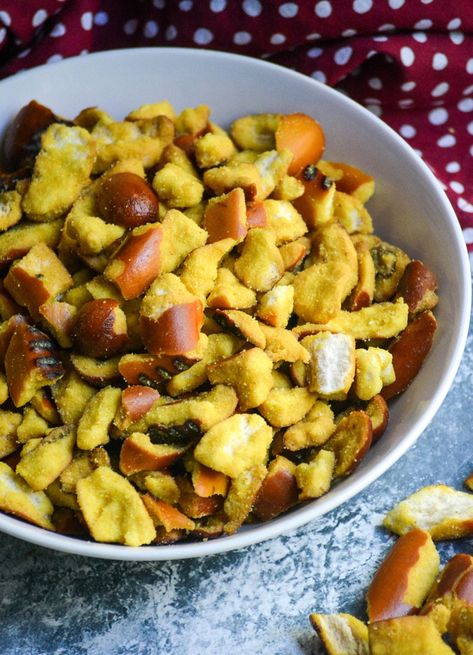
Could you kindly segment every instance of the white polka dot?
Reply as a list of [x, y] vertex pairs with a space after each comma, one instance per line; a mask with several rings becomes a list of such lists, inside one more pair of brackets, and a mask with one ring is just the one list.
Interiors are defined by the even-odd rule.
[[433, 125], [441, 125], [445, 123], [448, 119], [449, 115], [447, 110], [443, 108], [437, 108], [429, 111], [428, 118], [429, 122]]
[[274, 33], [270, 38], [270, 43], [274, 45], [278, 45], [283, 44], [286, 40], [286, 36], [280, 33]]
[[181, 0], [179, 3], [179, 9], [186, 12], [192, 10], [193, 6], [193, 1], [191, 0]]
[[438, 97], [444, 95], [449, 89], [449, 85], [447, 82], [443, 82], [435, 86], [431, 93], [432, 97]]
[[147, 38], [153, 38], [158, 34], [159, 28], [157, 23], [153, 20], [150, 20], [145, 23], [143, 30], [143, 35]]
[[101, 11], [96, 13], [94, 17], [94, 21], [95, 25], [102, 26], [107, 24], [109, 20], [109, 18], [108, 13], [104, 11]]
[[47, 59], [47, 63], [56, 63], [62, 60], [63, 58], [63, 56], [61, 54], [57, 53], [51, 56]]
[[315, 70], [311, 75], [312, 78], [320, 82], [325, 83], [326, 83], [326, 76], [324, 72], [319, 70]]
[[462, 22], [460, 18], [453, 18], [447, 25], [447, 29], [451, 30], [455, 30], [459, 28]]
[[351, 47], [347, 46], [339, 49], [335, 52], [334, 56], [334, 60], [336, 64], [341, 65], [345, 65], [350, 59], [354, 50]]
[[51, 38], [52, 37], [57, 38], [64, 36], [66, 32], [66, 29], [64, 24], [60, 22], [59, 22], [55, 24], [50, 33]]
[[406, 82], [401, 85], [401, 89], [406, 92], [413, 90], [416, 86], [416, 82], [412, 81], [407, 81], [409, 82]]
[[40, 10], [36, 11], [32, 19], [32, 26], [35, 27], [39, 27], [48, 17], [48, 13], [43, 9], [38, 9]]
[[470, 58], [467, 62], [466, 66], [466, 70], [469, 74], [473, 74], [473, 58]]
[[402, 99], [398, 101], [398, 103], [399, 107], [404, 108], [406, 108], [411, 106], [414, 104], [414, 100], [409, 98], [405, 99]]
[[471, 156], [473, 157], [473, 145], [471, 145], [469, 151]]
[[450, 162], [446, 165], [445, 170], [450, 173], [454, 173], [459, 172], [461, 168], [459, 163], [455, 161], [451, 161], [453, 162]]
[[11, 19], [10, 14], [6, 11], [2, 10], [1, 12], [0, 10], [0, 21], [3, 22], [4, 25], [8, 27], [11, 25]]
[[414, 32], [412, 35], [413, 39], [418, 42], [421, 43], [425, 43], [427, 40], [427, 36], [425, 32]]
[[23, 58], [27, 56], [31, 51], [31, 48], [28, 48], [18, 53], [17, 57], [19, 58]]
[[457, 45], [461, 44], [464, 40], [464, 33], [459, 31], [454, 31], [449, 34], [449, 36], [452, 42], [453, 43]]
[[433, 24], [432, 20], [428, 19], [423, 19], [414, 24], [414, 27], [419, 30], [429, 29]]
[[366, 54], [367, 59], [369, 59], [378, 54], [376, 50], [372, 50], [368, 51], [367, 56]]
[[414, 152], [420, 157], [424, 156], [422, 151], [418, 149], [414, 149]]
[[420, 1], [424, 4], [430, 4], [434, 1], [432, 0], [422, 0]]
[[367, 104], [381, 104], [381, 100], [378, 98], [367, 97], [364, 99], [364, 103]]
[[165, 33], [165, 39], [169, 41], [175, 39], [177, 36], [177, 28], [173, 25], [169, 25], [166, 30]]
[[473, 121], [467, 125], [467, 130], [470, 135], [473, 135]]
[[123, 31], [128, 35], [132, 35], [136, 32], [138, 25], [138, 20], [136, 19], [131, 19], [127, 21], [126, 21], [123, 27]]
[[459, 194], [462, 193], [464, 193], [465, 190], [464, 185], [457, 181], [451, 181], [449, 187], [454, 191]]
[[391, 24], [382, 24], [378, 29], [378, 31], [391, 31], [395, 30], [395, 25]]
[[258, 0], [244, 0], [242, 6], [243, 10], [247, 15], [252, 17], [256, 17], [260, 15], [262, 10], [262, 3]]
[[471, 98], [465, 98], [460, 101], [457, 105], [458, 109], [463, 112], [468, 112], [473, 111], [473, 99]]
[[198, 28], [194, 33], [193, 38], [194, 42], [199, 45], [207, 45], [213, 40], [214, 36], [212, 32], [206, 28]]
[[373, 89], [378, 90], [382, 89], [383, 85], [381, 80], [378, 78], [372, 78], [368, 80], [368, 85]]
[[357, 13], [362, 14], [366, 13], [370, 11], [373, 5], [373, 4], [372, 0], [354, 0], [353, 5], [353, 10]]
[[81, 17], [80, 22], [83, 29], [87, 31], [91, 30], [93, 25], [93, 16], [92, 12], [84, 12]]
[[322, 37], [321, 36], [319, 33], [312, 32], [314, 33], [312, 33], [308, 34], [305, 38], [310, 41], [311, 40], [316, 40]]
[[400, 8], [405, 4], [405, 0], [388, 0], [389, 7], [395, 10]]
[[400, 127], [399, 131], [402, 136], [406, 138], [411, 138], [415, 136], [417, 132], [415, 128], [411, 125], [407, 124], [405, 124]]
[[366, 109], [367, 109], [373, 114], [378, 117], [380, 117], [382, 114], [382, 110], [380, 106], [378, 105], [372, 104], [370, 105], [366, 105]]
[[346, 38], [352, 37], [353, 36], [357, 34], [356, 30], [350, 28], [345, 30], [344, 30], [341, 35]]
[[331, 15], [332, 9], [331, 3], [327, 0], [321, 0], [317, 2], [314, 8], [314, 13], [321, 18], [325, 18]]
[[413, 64], [415, 59], [415, 55], [412, 49], [406, 46], [405, 46], [401, 48], [400, 53], [401, 60], [404, 65], [408, 67], [412, 65]]
[[234, 34], [233, 38], [233, 42], [237, 45], [245, 45], [251, 42], [252, 38], [251, 34], [249, 32], [243, 31], [239, 31]]
[[446, 134], [438, 139], [437, 141], [437, 145], [442, 148], [451, 147], [455, 145], [456, 143], [456, 138], [451, 134]]
[[469, 203], [466, 199], [462, 198], [459, 198], [457, 202], [458, 207], [462, 210], [469, 213], [473, 213], [473, 204]]
[[6, 28], [2, 27], [1, 29], [0, 27], [0, 42], [1, 44], [4, 40], [6, 36], [7, 30], [6, 32]]
[[293, 2], [289, 2], [281, 4], [278, 10], [280, 15], [285, 18], [292, 18], [296, 16], [299, 10], [299, 8], [297, 4]]
[[466, 243], [469, 244], [473, 243], [473, 228], [469, 227], [471, 228], [464, 228], [463, 231], [463, 235]]
[[380, 35], [372, 37], [372, 40], [376, 42], [384, 42], [388, 41], [388, 37], [383, 35]]
[[323, 52], [323, 51], [321, 48], [317, 47], [312, 47], [314, 48], [310, 48], [307, 53], [308, 57], [312, 58], [316, 58], [320, 56]]
[[463, 90], [463, 95], [469, 95], [473, 93], [473, 85], [471, 85], [467, 87]]
[[445, 69], [448, 64], [448, 59], [445, 54], [438, 52], [436, 53], [435, 53], [432, 59], [432, 66], [434, 70], [438, 70], [439, 71]]
[[227, 6], [227, 1], [225, 0], [211, 0], [209, 5], [211, 10], [215, 13], [217, 13], [221, 12], [225, 10]]

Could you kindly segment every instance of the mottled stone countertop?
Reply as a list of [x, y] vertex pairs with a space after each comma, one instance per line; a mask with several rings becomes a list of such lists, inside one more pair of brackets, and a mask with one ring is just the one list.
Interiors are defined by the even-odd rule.
[[[146, 655], [150, 654], [235, 655], [315, 655], [319, 653], [318, 641], [309, 625], [308, 614], [312, 611], [348, 611], [363, 617], [365, 588], [394, 539], [380, 525], [383, 516], [397, 501], [425, 484], [444, 482], [461, 489], [465, 476], [473, 471], [471, 440], [471, 390], [473, 386], [473, 332], [471, 328], [466, 351], [454, 384], [438, 414], [416, 444], [386, 473], [356, 498], [289, 535], [234, 552], [201, 559], [159, 563], [126, 563], [89, 559], [57, 553], [0, 534], [0, 654], [5, 655]], [[472, 539], [440, 543], [439, 548], [443, 563], [456, 552], [473, 552]]]

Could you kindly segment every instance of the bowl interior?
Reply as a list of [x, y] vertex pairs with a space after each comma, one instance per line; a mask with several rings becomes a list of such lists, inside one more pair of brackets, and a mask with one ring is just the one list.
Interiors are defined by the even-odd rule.
[[52, 548], [90, 556], [135, 560], [177, 559], [226, 551], [279, 535], [327, 512], [360, 491], [392, 465], [423, 431], [441, 404], [452, 382], [460, 361], [467, 335], [470, 306], [470, 278], [467, 254], [455, 215], [440, 187], [427, 167], [405, 142], [373, 115], [342, 95], [309, 78], [263, 61], [221, 53], [171, 48], [112, 51], [68, 60], [14, 76], [0, 83], [0, 133], [19, 108], [33, 98], [67, 117], [73, 117], [83, 107], [98, 105], [119, 119], [140, 104], [166, 99], [172, 102], [177, 110], [202, 103], [212, 107], [212, 120], [225, 127], [238, 116], [250, 113], [303, 111], [315, 117], [323, 125], [327, 142], [326, 158], [354, 164], [375, 175], [377, 191], [368, 206], [373, 217], [376, 233], [406, 250], [411, 257], [423, 259], [438, 275], [441, 301], [436, 311], [438, 330], [433, 348], [423, 368], [408, 391], [392, 404], [390, 425], [382, 440], [372, 449], [354, 474], [334, 487], [326, 496], [269, 523], [245, 528], [238, 534], [203, 543], [133, 549], [121, 546], [90, 543], [50, 533], [0, 513], [0, 529], [10, 534]]

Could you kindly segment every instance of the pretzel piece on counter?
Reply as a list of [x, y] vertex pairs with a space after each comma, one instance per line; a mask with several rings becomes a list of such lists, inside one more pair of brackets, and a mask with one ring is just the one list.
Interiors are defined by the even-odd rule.
[[368, 640], [368, 628], [364, 623], [355, 617], [348, 614], [323, 614], [311, 613], [310, 618], [312, 626], [317, 633], [326, 651], [327, 655], [370, 655]]
[[439, 556], [431, 537], [428, 532], [418, 529], [413, 529], [398, 539], [377, 571], [369, 586], [367, 594], [367, 611], [370, 622], [400, 617], [417, 612], [421, 607], [434, 582], [439, 570]]
[[473, 534], [473, 496], [468, 493], [458, 491], [446, 485], [438, 484], [424, 487], [402, 501], [392, 510], [386, 516], [383, 523], [387, 528], [397, 534], [402, 535], [415, 527], [428, 531], [434, 540], [457, 538]]
[[454, 655], [454, 651], [443, 641], [431, 618], [426, 616], [405, 616], [397, 618], [378, 621], [368, 625], [370, 655], [428, 655]]
[[453, 556], [446, 564], [438, 578], [433, 585], [427, 598], [421, 610], [421, 615], [428, 615], [432, 617], [438, 629], [442, 634], [447, 631], [450, 617], [453, 610], [464, 605], [473, 605], [473, 556], [461, 553]]

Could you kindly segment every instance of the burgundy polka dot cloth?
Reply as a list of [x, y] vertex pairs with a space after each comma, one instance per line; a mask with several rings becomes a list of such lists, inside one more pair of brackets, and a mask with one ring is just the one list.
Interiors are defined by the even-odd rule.
[[282, 2], [278, 0], [121, 0], [3, 0], [0, 4], [0, 78], [36, 65], [55, 62], [65, 57], [106, 49], [142, 46], [178, 46], [211, 48], [265, 58], [292, 68], [345, 92], [392, 126], [418, 151], [442, 183], [461, 222], [467, 244], [473, 250], [473, 0], [300, 0], [296, 2]]

